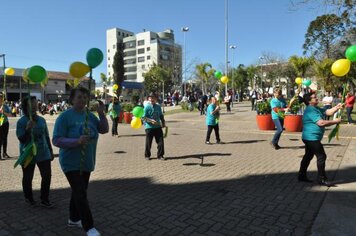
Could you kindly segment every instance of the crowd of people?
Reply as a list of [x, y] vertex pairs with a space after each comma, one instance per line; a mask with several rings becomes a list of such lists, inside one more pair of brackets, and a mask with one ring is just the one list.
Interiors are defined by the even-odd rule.
[[[27, 145], [34, 141], [37, 148], [32, 160], [26, 164], [22, 163], [22, 184], [25, 201], [32, 206], [37, 204], [32, 194], [32, 181], [36, 165], [38, 166], [41, 176], [40, 205], [49, 209], [54, 206], [50, 199], [51, 169], [51, 162], [54, 158], [52, 144], [59, 148], [59, 161], [63, 172], [71, 188], [71, 196], [69, 208], [68, 226], [83, 228], [90, 235], [100, 235], [99, 231], [94, 227], [94, 222], [87, 197], [87, 191], [91, 173], [95, 169], [96, 149], [99, 135], [109, 132], [109, 126], [105, 112], [106, 108], [100, 101], [92, 112], [88, 112], [86, 108], [89, 97], [89, 91], [84, 88], [76, 88], [71, 91], [69, 103], [57, 103], [53, 105], [55, 112], [62, 111], [56, 119], [52, 139], [50, 137], [45, 119], [37, 114], [42, 112], [43, 103], [37, 101], [35, 97], [25, 97], [16, 109], [21, 109], [22, 117], [17, 121], [16, 134], [20, 144], [20, 156], [24, 152]], [[319, 100], [316, 93], [312, 91], [308, 91], [298, 97], [294, 97], [288, 105], [280, 89], [276, 88], [274, 92], [274, 98], [266, 94], [262, 96], [256, 91], [251, 91], [251, 110], [257, 109], [255, 102], [261, 99], [269, 101], [272, 109], [272, 118], [276, 128], [271, 144], [275, 150], [280, 150], [279, 141], [283, 131], [283, 118], [280, 114], [288, 111], [295, 98], [304, 102], [306, 107], [303, 116], [303, 123], [302, 140], [305, 145], [305, 153], [301, 161], [297, 179], [302, 182], [312, 182], [307, 175], [307, 169], [313, 157], [317, 157], [318, 183], [325, 186], [333, 186], [326, 176], [325, 165], [327, 156], [321, 141], [326, 127], [341, 123], [341, 118], [330, 118], [344, 106], [346, 107], [348, 122], [352, 124], [351, 114], [355, 100], [353, 93], [349, 92], [344, 101], [340, 93], [335, 98], [328, 92], [322, 99], [323, 107], [319, 107]], [[156, 94], [151, 93], [143, 103], [143, 114], [141, 118], [144, 124], [146, 136], [144, 156], [147, 160], [151, 160], [151, 149], [153, 137], [157, 144], [157, 158], [165, 161], [164, 139], [163, 128], [165, 128], [165, 119]], [[223, 99], [219, 92], [213, 94], [201, 95], [197, 98], [199, 105], [200, 114], [205, 116], [207, 130], [205, 140], [205, 144], [211, 144], [211, 134], [214, 129], [217, 144], [222, 143], [219, 130], [221, 103], [226, 104], [227, 112], [231, 112], [232, 94], [228, 92]], [[7, 138], [9, 127], [8, 118], [14, 115], [8, 104], [3, 104], [2, 94], [0, 94], [0, 154], [2, 149], [1, 159], [8, 158], [7, 152]], [[108, 107], [108, 114], [112, 121], [111, 136], [118, 136], [118, 117], [122, 106], [117, 98], [113, 98]]]

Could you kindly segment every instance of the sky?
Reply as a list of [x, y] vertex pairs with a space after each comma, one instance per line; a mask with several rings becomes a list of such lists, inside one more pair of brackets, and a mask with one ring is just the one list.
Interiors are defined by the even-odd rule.
[[[225, 63], [225, 0], [156, 0], [152, 1], [144, 0], [123, 1], [113, 0], [34, 0], [29, 1], [19, 0], [1, 0], [1, 18], [0, 54], [6, 54], [6, 67], [25, 68], [35, 65], [42, 65], [46, 70], [68, 72], [70, 64], [75, 61], [85, 61], [86, 52], [91, 48], [98, 48], [103, 51], [105, 57], [103, 63], [93, 70], [94, 79], [100, 81], [100, 73], [106, 73], [106, 30], [116, 27], [136, 33], [147, 31], [161, 32], [168, 28], [174, 30], [176, 43], [184, 45], [184, 35], [180, 28], [189, 26], [189, 31], [185, 33], [186, 38], [185, 45], [187, 66], [193, 68], [194, 63], [201, 63], [210, 62], [217, 70], [223, 70]], [[235, 66], [239, 64], [250, 65], [259, 63], [259, 57], [264, 53], [271, 53], [287, 59], [293, 55], [302, 56], [304, 37], [310, 22], [324, 13], [317, 9], [311, 9], [306, 6], [291, 10], [290, 0], [228, 0], [228, 45], [237, 45], [236, 50], [228, 49], [229, 61]]]

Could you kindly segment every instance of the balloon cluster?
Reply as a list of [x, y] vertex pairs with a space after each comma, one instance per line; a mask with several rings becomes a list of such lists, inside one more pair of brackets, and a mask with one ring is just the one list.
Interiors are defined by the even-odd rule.
[[220, 79], [220, 81], [224, 84], [228, 83], [229, 80], [227, 76], [223, 76], [222, 72], [220, 71], [215, 71], [214, 76], [216, 77], [214, 78]]
[[33, 66], [24, 70], [23, 73], [23, 80], [28, 83], [33, 84], [39, 83], [43, 88], [46, 84], [47, 84], [48, 80], [47, 72], [46, 71], [42, 66], [36, 65], [34, 66]]
[[138, 106], [136, 106], [132, 111], [132, 113], [134, 117], [131, 122], [131, 127], [135, 129], [137, 129], [141, 127], [142, 125], [141, 117], [142, 118], [144, 114], [144, 109], [142, 107]]
[[295, 83], [299, 86], [303, 84], [304, 85], [307, 87], [309, 87], [311, 84], [312, 83], [311, 80], [308, 79], [304, 80], [302, 79], [304, 78], [298, 77], [295, 79]]
[[356, 60], [356, 45], [351, 45], [353, 46], [348, 47], [345, 53], [346, 59], [339, 59], [335, 61], [332, 65], [331, 70], [334, 75], [340, 77], [345, 76], [349, 71], [351, 67], [351, 62], [355, 62]]
[[70, 65], [69, 72], [74, 78], [81, 78], [83, 77], [94, 68], [96, 68], [103, 60], [104, 55], [103, 54], [101, 50], [97, 48], [92, 48], [87, 52], [86, 57], [87, 64], [84, 63], [79, 61], [74, 62]]

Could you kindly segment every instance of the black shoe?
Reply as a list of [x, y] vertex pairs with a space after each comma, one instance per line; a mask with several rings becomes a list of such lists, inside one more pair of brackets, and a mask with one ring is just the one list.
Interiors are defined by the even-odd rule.
[[220, 140], [215, 143], [220, 144], [221, 144], [221, 141]]
[[272, 147], [276, 150], [280, 149], [281, 147], [277, 144], [275, 144], [271, 142], [272, 143], [270, 143]]
[[34, 206], [38, 203], [32, 199], [27, 198], [26, 197], [25, 202], [31, 206]]
[[7, 153], [3, 153], [2, 157], [3, 155], [3, 158], [11, 158]]
[[319, 185], [329, 187], [336, 186], [334, 184], [326, 179], [320, 179], [319, 181]]
[[299, 174], [298, 177], [298, 181], [302, 182], [306, 182], [309, 183], [313, 182], [313, 181], [307, 178], [306, 174]]
[[0, 160], [6, 160], [6, 158], [4, 158], [4, 157], [0, 155]]
[[40, 205], [43, 207], [48, 208], [53, 208], [54, 206], [55, 205], [48, 201], [41, 201]]

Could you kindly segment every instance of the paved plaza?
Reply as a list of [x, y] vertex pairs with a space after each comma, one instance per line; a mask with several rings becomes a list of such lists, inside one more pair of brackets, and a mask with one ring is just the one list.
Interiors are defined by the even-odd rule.
[[[94, 218], [96, 228], [104, 235], [312, 235], [331, 235], [344, 225], [337, 224], [328, 232], [324, 231], [328, 225], [333, 225], [327, 221], [338, 222], [326, 218], [330, 211], [324, 200], [336, 201], [332, 194], [343, 197], [349, 206], [344, 208], [344, 212], [356, 205], [355, 191], [356, 163], [355, 145], [356, 126], [341, 126], [340, 141], [335, 140], [324, 146], [327, 154], [327, 170], [330, 178], [335, 180], [338, 186], [334, 188], [321, 187], [316, 184], [299, 183], [296, 179], [304, 149], [300, 133], [283, 133], [280, 142], [282, 149], [274, 150], [269, 144], [274, 131], [258, 131], [255, 119], [256, 113], [250, 110], [248, 102], [235, 104], [229, 115], [224, 108], [220, 119], [220, 134], [223, 144], [215, 144], [215, 134], [211, 139], [212, 145], [204, 144], [206, 131], [205, 116], [201, 116], [196, 112], [178, 113], [165, 116], [169, 132], [165, 142], [166, 161], [156, 160], [156, 144], [152, 146], [152, 161], [144, 160], [144, 148], [145, 136], [143, 127], [135, 131], [126, 124], [119, 124], [119, 138], [113, 138], [110, 133], [101, 136], [98, 143], [96, 169], [92, 174], [88, 192], [88, 196]], [[29, 207], [24, 200], [21, 184], [22, 173], [21, 168], [14, 169], [13, 165], [18, 155], [18, 142], [15, 136], [16, 117], [10, 120], [9, 153], [13, 158], [0, 162], [0, 235], [86, 235], [83, 231], [67, 227], [70, 192], [69, 184], [61, 170], [57, 158], [52, 163], [52, 180], [50, 196], [56, 207], [52, 209], [46, 209], [39, 207]], [[33, 183], [35, 200], [39, 200], [40, 176], [37, 168]], [[316, 164], [314, 158], [310, 166], [309, 177], [316, 180]], [[56, 117], [45, 115], [51, 134]], [[352, 219], [348, 218], [345, 222], [351, 230], [356, 219], [355, 213]], [[332, 215], [336, 216], [339, 206], [335, 202]], [[344, 231], [345, 235], [355, 231]]]

